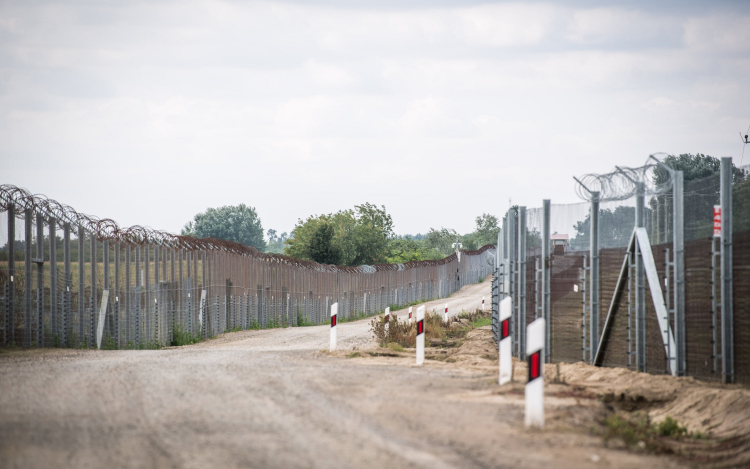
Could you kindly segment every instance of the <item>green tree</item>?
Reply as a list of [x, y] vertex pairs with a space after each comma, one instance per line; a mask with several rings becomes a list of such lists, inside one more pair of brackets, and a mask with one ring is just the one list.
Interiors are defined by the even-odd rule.
[[[663, 163], [673, 169], [682, 171], [684, 183], [684, 212], [685, 236], [687, 240], [709, 237], [713, 231], [713, 205], [719, 203], [720, 191], [720, 174], [721, 160], [711, 156], [698, 153], [692, 154], [669, 155], [663, 159]], [[669, 221], [659, 219], [658, 231], [672, 232], [670, 227], [672, 206], [670, 197], [664, 196], [656, 196], [648, 202], [652, 209], [659, 210], [659, 214], [665, 214]], [[733, 191], [736, 195], [738, 189], [747, 178], [747, 171], [733, 165]], [[665, 175], [657, 173], [655, 182], [661, 182]], [[737, 221], [738, 212], [735, 208], [733, 218]]]
[[743, 181], [734, 183], [733, 188], [732, 213], [733, 211], [733, 232], [750, 230], [750, 178], [745, 178]]
[[498, 223], [498, 218], [493, 215], [484, 213], [475, 219], [476, 227], [475, 231], [477, 243], [477, 248], [490, 244], [495, 245], [497, 242], [497, 237], [500, 230]]
[[465, 235], [461, 236], [460, 242], [461, 242], [463, 250], [476, 250], [482, 246], [479, 235], [475, 232], [472, 232]]
[[218, 208], [208, 208], [205, 212], [196, 214], [193, 221], [187, 223], [181, 233], [201, 238], [214, 238], [232, 241], [256, 248], [263, 251], [266, 245], [263, 235], [262, 225], [254, 207], [249, 207], [244, 204], [234, 206], [225, 206]]
[[444, 256], [447, 256], [453, 253], [456, 249], [451, 245], [455, 243], [457, 238], [461, 242], [461, 238], [455, 230], [443, 228], [441, 226], [441, 230], [437, 230], [431, 227], [424, 240], [424, 244], [427, 249], [434, 249], [439, 252]]
[[353, 228], [351, 232], [354, 239], [354, 257], [350, 265], [385, 263], [388, 251], [388, 240], [394, 236], [392, 218], [387, 213], [384, 206], [380, 208], [372, 204], [366, 203], [355, 207]]
[[288, 238], [288, 232], [282, 232], [281, 234], [277, 234], [277, 230], [269, 229], [267, 232], [268, 241], [266, 247], [265, 252], [271, 253], [284, 254], [285, 242]]
[[440, 252], [434, 249], [429, 249], [425, 247], [423, 242], [407, 235], [403, 237], [390, 239], [388, 248], [389, 252], [387, 259], [387, 263], [404, 263], [412, 261], [431, 260], [436, 260], [444, 257]]
[[394, 237], [392, 217], [387, 214], [384, 206], [379, 208], [373, 204], [365, 203], [354, 208], [340, 211], [332, 214], [311, 216], [304, 220], [298, 220], [290, 238], [286, 242], [285, 254], [297, 258], [313, 260], [311, 245], [313, 241], [313, 236], [320, 225], [329, 223], [333, 228], [333, 235], [331, 241], [339, 256], [339, 262], [343, 265], [356, 265], [382, 263], [386, 262], [388, 254], [388, 241]]
[[[698, 153], [696, 154], [680, 154], [679, 156], [669, 155], [664, 158], [663, 164], [675, 170], [679, 170], [683, 171], [683, 180], [686, 182], [704, 178], [720, 173], [721, 159]], [[743, 181], [747, 175], [746, 171], [733, 165], [733, 176], [734, 182]]]
[[[626, 245], [629, 241], [635, 224], [635, 208], [627, 206], [618, 206], [614, 210], [606, 209], [600, 209], [599, 214], [599, 240], [601, 248], [621, 247]], [[575, 237], [570, 240], [571, 247], [576, 250], [587, 250], [590, 246], [590, 212], [583, 221], [577, 222], [574, 226], [576, 233]]]
[[313, 232], [311, 237], [309, 249], [311, 260], [323, 264], [338, 264], [340, 260], [340, 252], [334, 243], [334, 226], [327, 222], [318, 224]]

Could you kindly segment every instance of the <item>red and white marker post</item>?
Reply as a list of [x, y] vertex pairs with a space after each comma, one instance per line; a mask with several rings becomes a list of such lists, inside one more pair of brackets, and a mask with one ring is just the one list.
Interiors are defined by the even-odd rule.
[[721, 237], [721, 226], [722, 222], [721, 205], [714, 205], [713, 212], [713, 237]]
[[448, 320], [448, 305], [446, 302], [445, 306], [444, 315], [444, 322], [447, 322]]
[[416, 314], [417, 325], [416, 346], [416, 365], [422, 365], [424, 361], [425, 347], [425, 329], [424, 325], [425, 311], [425, 306], [418, 306]]
[[544, 412], [544, 356], [545, 334], [546, 324], [544, 318], [539, 318], [527, 326], [527, 344], [526, 351], [528, 359], [528, 379], [525, 389], [525, 423], [526, 427], [543, 427], [545, 419]]
[[412, 321], [412, 308], [414, 308], [410, 306], [409, 309], [408, 316], [408, 320], [410, 324]]
[[509, 296], [500, 301], [499, 308], [499, 327], [500, 331], [499, 350], [499, 384], [502, 385], [512, 380], [512, 341], [510, 333], [510, 319], [512, 315], [513, 306], [511, 297]]
[[390, 317], [390, 307], [386, 307], [384, 313], [384, 324], [385, 330], [388, 330], [389, 323]]
[[485, 298], [483, 295], [482, 300], [482, 311], [485, 311]]
[[331, 307], [331, 320], [330, 343], [330, 352], [334, 352], [336, 350], [337, 336], [337, 317], [338, 303], [334, 303]]

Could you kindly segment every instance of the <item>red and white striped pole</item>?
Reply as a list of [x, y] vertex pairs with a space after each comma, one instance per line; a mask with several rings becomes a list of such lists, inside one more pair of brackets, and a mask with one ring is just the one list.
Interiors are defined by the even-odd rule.
[[539, 318], [527, 326], [527, 344], [526, 351], [528, 359], [528, 379], [525, 389], [525, 423], [526, 427], [543, 427], [545, 419], [544, 410], [544, 355], [545, 333], [546, 324], [544, 318]]
[[448, 320], [448, 305], [446, 302], [445, 306], [444, 315], [444, 322], [447, 322]]
[[334, 303], [331, 307], [331, 320], [330, 343], [330, 352], [334, 352], [336, 350], [337, 338], [337, 317], [338, 303]]
[[511, 381], [512, 375], [512, 339], [510, 333], [510, 319], [512, 315], [513, 306], [512, 301], [512, 297], [509, 296], [500, 301], [499, 308], [499, 327], [500, 331], [499, 350], [499, 384], [502, 385]]
[[424, 325], [425, 311], [425, 306], [419, 306], [416, 313], [417, 326], [416, 345], [416, 365], [422, 365], [424, 361], [425, 347], [425, 329]]

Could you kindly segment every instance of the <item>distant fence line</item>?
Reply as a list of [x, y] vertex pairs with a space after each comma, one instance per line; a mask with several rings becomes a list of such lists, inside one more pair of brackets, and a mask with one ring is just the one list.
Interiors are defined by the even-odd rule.
[[204, 338], [229, 330], [327, 323], [330, 305], [339, 302], [339, 318], [346, 320], [384, 310], [388, 305], [403, 305], [447, 296], [469, 283], [474, 283], [493, 272], [495, 248], [489, 244], [476, 251], [463, 251], [440, 260], [350, 267], [321, 264], [269, 253], [231, 241], [180, 236], [139, 226], [120, 228], [112, 219], [102, 219], [76, 212], [71, 207], [11, 185], [1, 185], [0, 190], [0, 246], [8, 258], [0, 263], [0, 287], [2, 291], [3, 344], [21, 346], [95, 346], [100, 335], [105, 348], [131, 348], [154, 347], [170, 343], [176, 329]]

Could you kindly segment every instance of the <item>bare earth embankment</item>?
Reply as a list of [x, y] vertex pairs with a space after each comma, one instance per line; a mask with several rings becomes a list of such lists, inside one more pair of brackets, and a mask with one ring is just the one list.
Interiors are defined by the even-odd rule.
[[[396, 352], [378, 347], [370, 335], [369, 320], [339, 324], [339, 352], [328, 354], [328, 326], [237, 332], [191, 346], [152, 351], [36, 350], [0, 353], [0, 467], [196, 467], [351, 468], [355, 467], [568, 468], [605, 467], [613, 468], [684, 467], [706, 462], [741, 466], [749, 461], [743, 453], [750, 419], [750, 394], [746, 388], [714, 386], [685, 379], [638, 374], [618, 369], [599, 369], [580, 364], [547, 366], [547, 428], [528, 432], [523, 427], [523, 363], [516, 363], [516, 382], [501, 388], [497, 385], [497, 353], [487, 328], [475, 329], [458, 346], [428, 349], [425, 367], [415, 367], [413, 351]], [[683, 456], [655, 453], [649, 448], [627, 448], [616, 436], [605, 443], [601, 434], [604, 418], [615, 413], [647, 412], [656, 422], [668, 414], [687, 424], [690, 432], [702, 431], [708, 438], [668, 440], [657, 451], [683, 452]], [[484, 294], [489, 302], [489, 282], [468, 286], [448, 300], [452, 314], [477, 308]], [[445, 300], [427, 305], [441, 312]]]

